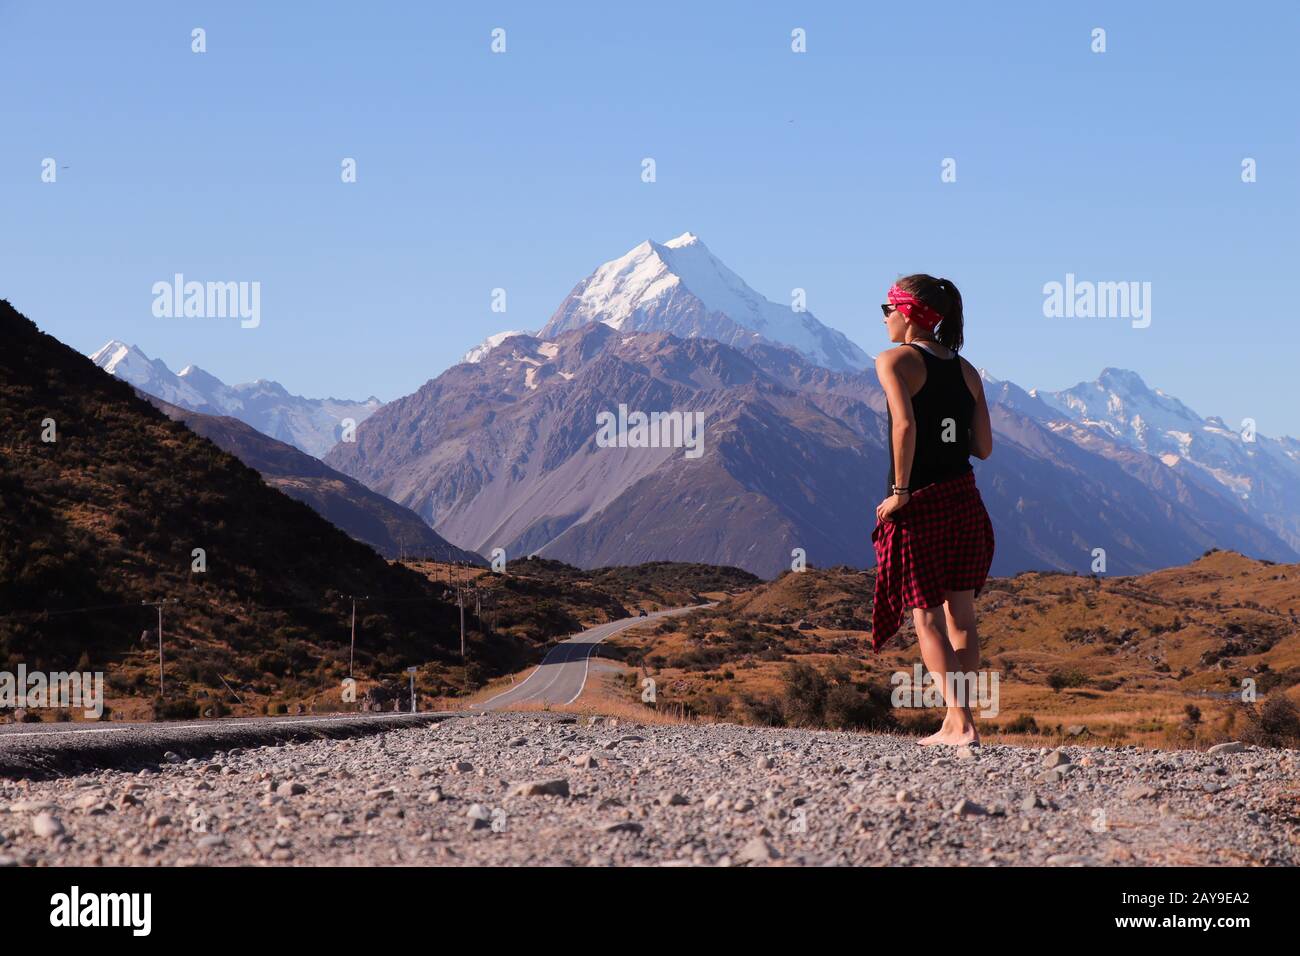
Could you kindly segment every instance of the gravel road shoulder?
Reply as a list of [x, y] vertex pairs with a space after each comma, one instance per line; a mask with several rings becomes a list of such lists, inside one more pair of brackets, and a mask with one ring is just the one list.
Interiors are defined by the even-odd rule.
[[1214, 753], [1071, 747], [1057, 752], [995, 745], [967, 751], [921, 747], [899, 737], [709, 725], [650, 725], [549, 713], [470, 715], [353, 739], [316, 739], [220, 750], [202, 759], [175, 754], [137, 772], [103, 769], [46, 780], [0, 780], [0, 865], [386, 864], [879, 865], [1295, 865], [1300, 859], [1297, 814], [1300, 798], [1294, 753], [1246, 747]]

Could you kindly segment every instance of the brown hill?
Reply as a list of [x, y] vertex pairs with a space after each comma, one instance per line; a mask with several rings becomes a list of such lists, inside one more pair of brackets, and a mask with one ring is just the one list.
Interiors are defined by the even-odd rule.
[[528, 558], [509, 563], [507, 573], [499, 574], [476, 568], [455, 567], [431, 562], [412, 562], [411, 566], [439, 584], [465, 583], [467, 605], [494, 631], [540, 649], [593, 626], [648, 611], [706, 603], [733, 591], [741, 593], [759, 583], [759, 579], [741, 569], [684, 563], [662, 562], [586, 570], [552, 560]]
[[[422, 664], [421, 680], [429, 693], [445, 693], [460, 686], [457, 617], [441, 589], [413, 571], [391, 566], [370, 548], [353, 540], [306, 507], [265, 484], [257, 472], [140, 399], [129, 385], [104, 374], [86, 358], [40, 331], [6, 302], [0, 302], [0, 560], [0, 668], [107, 669], [114, 698], [149, 698], [157, 693], [155, 610], [140, 603], [166, 597], [180, 602], [164, 611], [168, 706], [183, 714], [210, 700], [214, 710], [235, 698], [264, 702], [337, 691], [347, 671], [351, 595], [365, 595], [358, 612], [357, 671], [376, 679]], [[521, 665], [522, 647], [487, 639], [474, 652], [488, 672]], [[194, 549], [203, 549], [207, 569], [194, 571]], [[56, 441], [41, 440], [53, 428]]]
[[[979, 601], [984, 669], [1000, 675], [1000, 714], [982, 724], [983, 732], [1063, 734], [1066, 727], [1083, 726], [1082, 739], [1188, 745], [1250, 733], [1257, 710], [1241, 706], [1243, 682], [1252, 682], [1261, 698], [1300, 699], [1300, 565], [1280, 565], [1214, 550], [1191, 564], [1140, 576], [1104, 578], [1037, 572], [990, 580]], [[795, 697], [808, 694], [808, 674], [791, 673], [791, 665], [808, 665], [835, 686], [858, 688], [860, 719], [928, 727], [935, 714], [900, 712], [885, 705], [893, 673], [910, 670], [919, 658], [910, 624], [883, 654], [871, 656], [866, 632], [870, 619], [873, 574], [837, 568], [791, 573], [724, 600], [716, 609], [660, 624], [651, 638], [628, 635], [616, 638], [617, 653], [660, 683], [662, 705], [700, 714], [756, 722], [786, 722]]]
[[304, 503], [333, 524], [386, 557], [415, 556], [437, 561], [486, 565], [481, 555], [455, 547], [436, 533], [411, 510], [377, 493], [293, 446], [270, 437], [238, 419], [191, 411], [146, 394], [140, 393], [172, 419], [180, 422], [258, 471], [269, 485]]

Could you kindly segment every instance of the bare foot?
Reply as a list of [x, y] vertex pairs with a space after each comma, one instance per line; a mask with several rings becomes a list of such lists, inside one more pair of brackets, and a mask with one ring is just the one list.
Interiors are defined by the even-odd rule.
[[947, 745], [952, 746], [977, 746], [979, 742], [978, 734], [973, 723], [963, 728], [957, 725], [952, 725], [945, 721], [939, 731], [918, 741], [919, 746]]
[[973, 725], [969, 725], [966, 729], [957, 729], [947, 734], [941, 742], [956, 747], [978, 745], [979, 741], [977, 732]]

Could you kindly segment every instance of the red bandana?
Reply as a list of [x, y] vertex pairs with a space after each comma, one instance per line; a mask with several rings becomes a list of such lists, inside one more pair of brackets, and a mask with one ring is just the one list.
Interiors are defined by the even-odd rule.
[[888, 300], [911, 322], [924, 328], [928, 331], [932, 331], [942, 320], [943, 316], [935, 310], [896, 285], [892, 285], [887, 294]]

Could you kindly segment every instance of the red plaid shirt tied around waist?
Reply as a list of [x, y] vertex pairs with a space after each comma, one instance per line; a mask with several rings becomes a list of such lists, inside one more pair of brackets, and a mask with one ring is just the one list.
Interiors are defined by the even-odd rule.
[[876, 652], [899, 630], [905, 609], [934, 607], [943, 604], [945, 591], [982, 590], [990, 568], [994, 550], [994, 530], [971, 471], [959, 477], [931, 484], [914, 492], [907, 503], [892, 515], [893, 520], [878, 523], [872, 534], [877, 565], [872, 622], [872, 646]]

